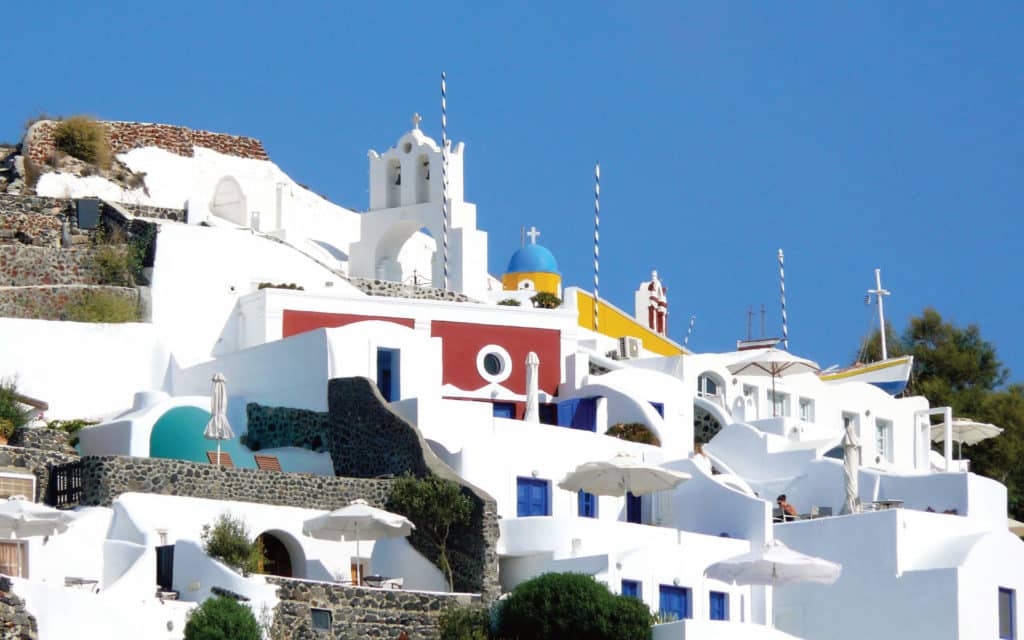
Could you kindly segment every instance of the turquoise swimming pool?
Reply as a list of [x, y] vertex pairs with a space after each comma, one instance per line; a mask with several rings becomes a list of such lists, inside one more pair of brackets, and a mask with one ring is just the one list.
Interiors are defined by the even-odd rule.
[[[195, 407], [188, 406], [173, 408], [164, 413], [153, 426], [150, 438], [150, 457], [187, 460], [197, 462], [208, 463], [206, 451], [216, 451], [216, 442], [205, 438], [203, 433], [211, 415], [208, 411]], [[230, 454], [236, 467], [255, 468], [252, 451], [242, 444], [237, 437], [233, 439], [221, 442], [221, 451]]]

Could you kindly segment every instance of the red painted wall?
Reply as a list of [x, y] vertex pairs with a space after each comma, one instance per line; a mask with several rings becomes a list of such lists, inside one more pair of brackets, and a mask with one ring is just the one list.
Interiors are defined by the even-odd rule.
[[359, 322], [375, 320], [392, 322], [410, 328], [414, 328], [414, 320], [409, 318], [401, 318], [348, 314], [340, 314], [304, 311], [283, 310], [283, 337], [287, 337], [316, 329], [328, 327], [339, 327]]
[[536, 352], [540, 360], [539, 373], [539, 389], [554, 395], [560, 380], [560, 332], [556, 330], [488, 325], [441, 321], [432, 321], [431, 336], [443, 338], [443, 383], [453, 385], [465, 390], [475, 390], [490, 383], [479, 375], [476, 363], [478, 351], [486, 345], [495, 344], [504, 348], [509, 354], [512, 361], [512, 374], [501, 385], [516, 393], [526, 394], [525, 365], [527, 354], [531, 351]]

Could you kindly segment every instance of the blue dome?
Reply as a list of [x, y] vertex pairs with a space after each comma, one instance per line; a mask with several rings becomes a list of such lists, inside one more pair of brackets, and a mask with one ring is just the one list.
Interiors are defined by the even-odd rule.
[[536, 272], [560, 274], [556, 260], [552, 253], [546, 248], [537, 244], [528, 244], [515, 252], [511, 258], [506, 273], [519, 273]]

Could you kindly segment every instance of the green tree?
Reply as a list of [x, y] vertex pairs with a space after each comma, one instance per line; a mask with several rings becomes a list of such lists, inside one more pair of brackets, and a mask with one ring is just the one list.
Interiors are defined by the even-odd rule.
[[13, 377], [0, 379], [0, 421], [9, 426], [11, 433], [16, 428], [27, 423], [31, 416], [31, 409], [27, 408], [20, 400], [20, 396], [17, 389], [17, 379]]
[[217, 596], [209, 598], [189, 614], [184, 631], [184, 640], [261, 640], [261, 632], [259, 624], [250, 608], [230, 598]]
[[250, 539], [248, 528], [243, 519], [234, 517], [228, 513], [222, 513], [212, 525], [203, 525], [201, 536], [204, 552], [245, 575], [259, 571], [264, 559], [262, 547], [259, 543]]
[[527, 638], [534, 640], [645, 640], [651, 637], [651, 613], [639, 599], [612, 594], [605, 585], [588, 575], [572, 573], [548, 573], [519, 584], [498, 607], [498, 637]]
[[454, 526], [468, 524], [473, 510], [473, 503], [457, 484], [433, 475], [421, 479], [407, 474], [396, 480], [389, 499], [389, 508], [407, 517], [415, 523], [418, 532], [425, 535], [438, 550], [437, 565], [446, 576], [450, 589], [454, 590], [454, 580], [447, 552], [448, 539]]
[[[929, 306], [919, 316], [911, 317], [906, 328], [897, 341], [891, 326], [887, 327], [887, 346], [891, 355], [914, 355], [914, 367], [907, 394], [925, 396], [933, 407], [950, 406], [956, 416], [992, 423], [1005, 429], [1001, 435], [966, 448], [965, 455], [970, 458], [972, 471], [995, 479], [1007, 486], [1010, 514], [1018, 519], [1024, 519], [1024, 468], [1018, 462], [1024, 458], [1024, 385], [1014, 384], [1004, 387], [1011, 374], [999, 359], [996, 348], [991, 342], [984, 340], [977, 324], [971, 324], [963, 328], [943, 319], [939, 312]], [[879, 333], [876, 329], [866, 340], [867, 361], [880, 357]]]

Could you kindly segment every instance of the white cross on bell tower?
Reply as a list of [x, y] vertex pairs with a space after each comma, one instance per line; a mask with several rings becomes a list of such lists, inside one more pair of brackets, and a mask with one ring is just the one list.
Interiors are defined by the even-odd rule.
[[534, 227], [536, 226], [531, 226], [530, 230], [525, 234], [530, 238], [531, 244], [536, 244], [537, 238], [542, 234]]

